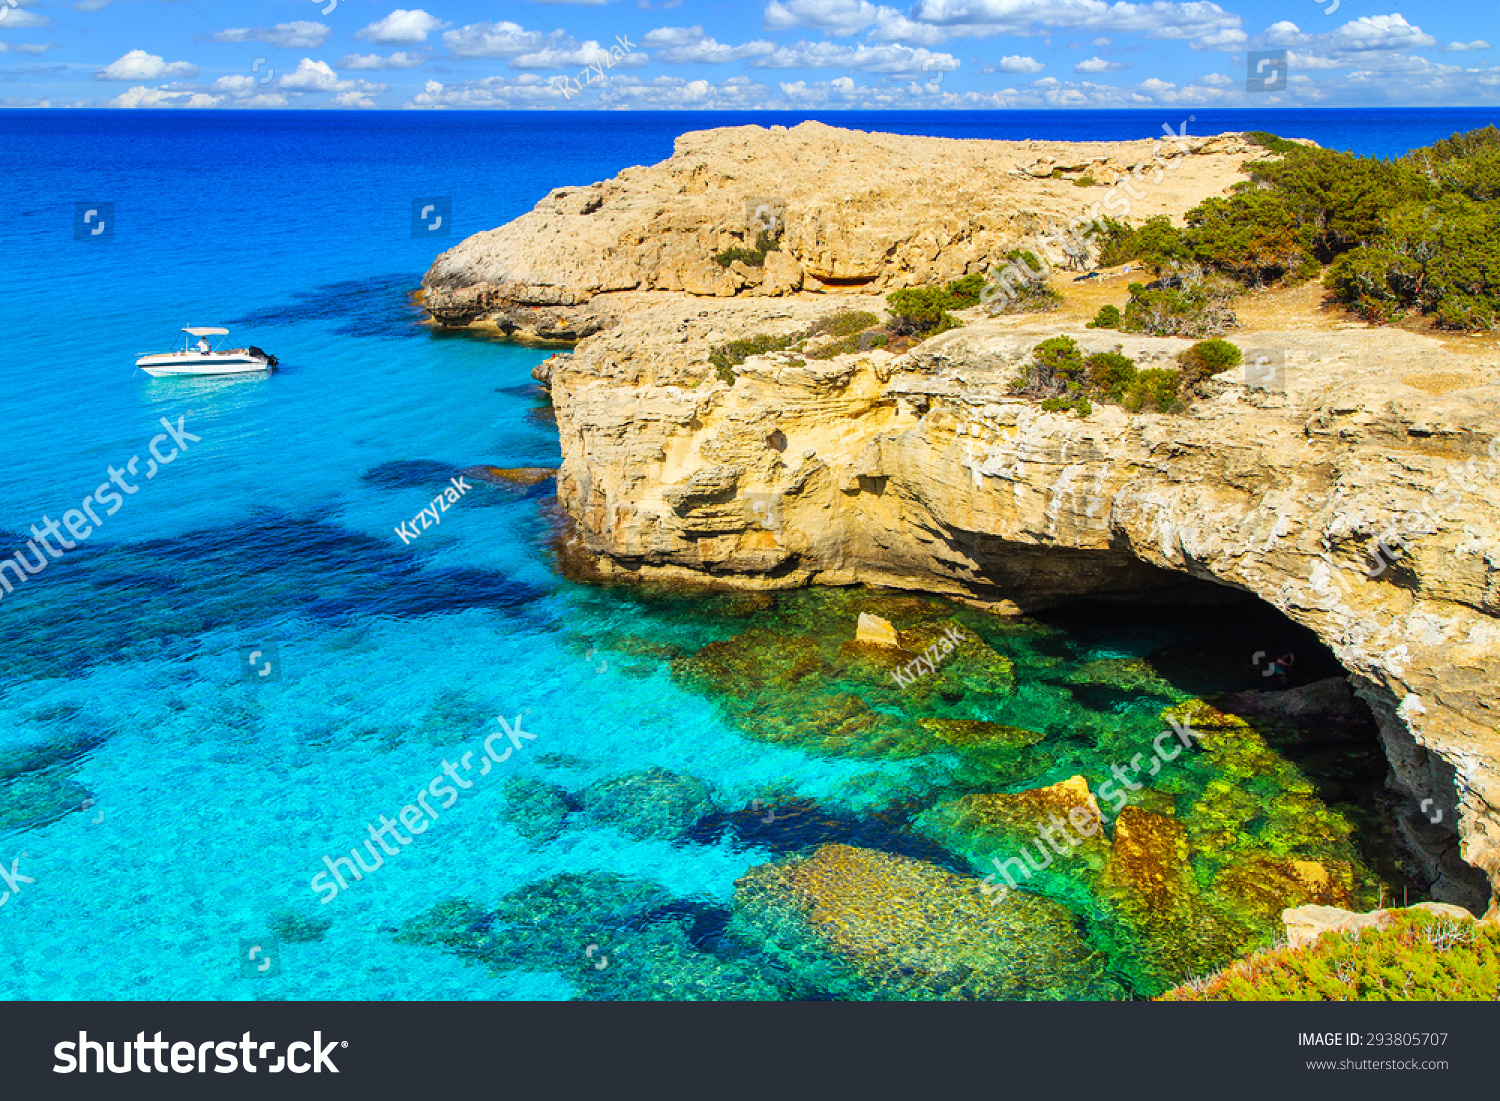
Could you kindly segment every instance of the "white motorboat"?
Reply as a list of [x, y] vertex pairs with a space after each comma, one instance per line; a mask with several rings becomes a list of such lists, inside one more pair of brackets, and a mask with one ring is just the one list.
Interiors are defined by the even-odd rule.
[[189, 327], [182, 330], [186, 335], [183, 350], [141, 354], [135, 365], [154, 377], [177, 375], [223, 375], [267, 372], [278, 365], [278, 359], [255, 346], [233, 349], [223, 348], [221, 339], [211, 343], [209, 338], [224, 338], [230, 330], [220, 327]]

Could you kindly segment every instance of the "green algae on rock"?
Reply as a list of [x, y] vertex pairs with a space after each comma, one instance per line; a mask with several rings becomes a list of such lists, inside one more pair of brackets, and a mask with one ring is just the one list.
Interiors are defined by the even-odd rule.
[[[969, 623], [954, 619], [952, 606], [942, 600], [862, 592], [814, 598], [808, 594], [779, 602], [768, 622], [727, 639], [715, 640], [673, 663], [674, 677], [682, 684], [713, 696], [736, 728], [757, 739], [804, 746], [819, 754], [903, 759], [952, 750], [956, 747], [914, 721], [919, 718], [975, 720], [1016, 689], [1015, 662], [983, 641]], [[888, 619], [897, 625], [897, 647], [855, 640], [860, 614]], [[930, 655], [932, 669], [913, 677], [902, 670]], [[980, 753], [1000, 747], [973, 747]]]
[[444, 948], [497, 974], [513, 971], [555, 972], [569, 979], [579, 997], [588, 1000], [778, 1000], [785, 997], [763, 955], [729, 937], [719, 937], [712, 947], [701, 946], [691, 930], [704, 905], [681, 901], [654, 882], [606, 873], [562, 873], [527, 885], [505, 896], [492, 910], [467, 899], [449, 899], [404, 924], [395, 936], [396, 943]]
[[703, 781], [658, 767], [654, 767], [596, 782], [578, 796], [584, 813], [597, 824], [610, 826], [633, 838], [675, 840], [687, 834], [698, 820], [713, 811], [715, 806], [711, 789]]
[[862, 1000], [914, 999], [921, 1000], [1116, 998], [1125, 992], [1105, 974], [1105, 958], [1079, 938], [1071, 913], [1058, 904], [1018, 892], [992, 902], [976, 882], [923, 861], [832, 843], [809, 854], [752, 869], [736, 883], [734, 930], [784, 964], [790, 975], [813, 989], [835, 990], [845, 997]]
[[1244, 720], [1195, 700], [1167, 709], [1162, 716], [1192, 727], [1198, 749], [1179, 761], [1186, 748], [1150, 773], [1138, 772], [1139, 790], [1125, 792], [1111, 835], [1078, 836], [1060, 853], [1042, 841], [1049, 820], [1067, 824], [1069, 813], [1099, 813], [1084, 776], [1041, 788], [1010, 793], [981, 793], [940, 801], [917, 818], [918, 828], [967, 860], [978, 873], [1005, 876], [1008, 885], [1054, 898], [1101, 920], [1101, 937], [1124, 962], [1121, 967], [1141, 991], [1157, 992], [1187, 977], [1215, 969], [1276, 935], [1283, 908], [1313, 902], [1341, 904], [1378, 889], [1378, 881], [1360, 861], [1346, 816], [1318, 800], [1311, 783]]
[[502, 791], [506, 806], [502, 816], [516, 832], [531, 841], [541, 843], [553, 840], [560, 834], [569, 815], [576, 807], [565, 788], [529, 777], [513, 776], [505, 781]]
[[280, 940], [287, 943], [308, 943], [321, 941], [333, 922], [332, 918], [322, 914], [310, 913], [297, 909], [281, 908], [269, 916], [267, 923], [268, 930]]

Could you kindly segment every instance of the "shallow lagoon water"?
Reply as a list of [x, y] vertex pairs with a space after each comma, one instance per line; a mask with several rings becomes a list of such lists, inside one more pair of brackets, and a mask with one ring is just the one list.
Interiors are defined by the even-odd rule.
[[[555, 464], [555, 431], [540, 417], [528, 373], [548, 353], [484, 340], [434, 336], [408, 298], [442, 245], [516, 216], [552, 187], [591, 181], [668, 154], [674, 134], [724, 118], [566, 119], [567, 137], [535, 152], [536, 117], [152, 116], [73, 112], [6, 116], [0, 131], [9, 219], [0, 229], [7, 462], [0, 478], [0, 551], [24, 550], [29, 525], [62, 516], [179, 417], [196, 439], [84, 542], [0, 601], [0, 860], [33, 879], [0, 908], [0, 996], [12, 999], [546, 999], [588, 995], [583, 957], [551, 969], [499, 970], [394, 934], [447, 897], [496, 901], [564, 873], [649, 879], [715, 929], [747, 870], [828, 840], [918, 857], [977, 879], [981, 870], [916, 827], [923, 806], [979, 787], [954, 754], [866, 755], [756, 736], [726, 699], [683, 673], [684, 658], [752, 629], [803, 630], [832, 656], [861, 594], [790, 594], [766, 603], [591, 589], [560, 581], [547, 548], [553, 527], [547, 490], [478, 485], [408, 546], [392, 530], [430, 502], [439, 469]], [[1017, 685], [980, 716], [1045, 734], [1036, 751], [983, 783], [1013, 791], [1097, 768], [1159, 729], [1162, 708], [1216, 690], [1259, 687], [1248, 655], [1275, 626], [1232, 612], [1237, 628], [1153, 612], [1135, 622], [992, 623], [988, 641], [1015, 662]], [[717, 809], [687, 838], [641, 839], [575, 815], [553, 840], [537, 845], [507, 823], [504, 784], [515, 776], [541, 777], [570, 791], [649, 767], [702, 779]], [[324, 907], [308, 884], [326, 857], [346, 854], [380, 813], [394, 816], [449, 761], [492, 733], [503, 714], [537, 735], [397, 855]], [[268, 379], [148, 380], [130, 364], [189, 324], [222, 324], [282, 359]], [[242, 975], [239, 941], [265, 939], [282, 908], [332, 921], [321, 939], [281, 942], [278, 975]], [[1171, 692], [1060, 684], [1091, 661], [1150, 656]], [[410, 237], [411, 199], [452, 196], [455, 223], [446, 242]], [[73, 203], [114, 202], [113, 241], [74, 241]], [[1080, 136], [1144, 137], [1139, 118], [1073, 120]], [[1073, 898], [1080, 929], [1103, 944], [1099, 914]], [[247, 679], [244, 654], [274, 655], [274, 676]], [[922, 121], [928, 132], [973, 135], [973, 119]], [[254, 188], [235, 184], [246, 158], [264, 167]], [[1129, 978], [1129, 950], [1111, 948], [1114, 970]], [[778, 804], [785, 826], [755, 827]]]

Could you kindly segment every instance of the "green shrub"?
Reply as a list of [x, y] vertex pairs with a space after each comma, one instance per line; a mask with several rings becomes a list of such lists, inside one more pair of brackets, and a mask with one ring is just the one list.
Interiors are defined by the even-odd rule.
[[1084, 360], [1085, 378], [1090, 388], [1104, 401], [1117, 404], [1122, 402], [1138, 375], [1134, 361], [1116, 351], [1092, 354]]
[[1500, 929], [1490, 924], [1441, 917], [1418, 910], [1396, 911], [1385, 929], [1363, 929], [1356, 934], [1325, 932], [1316, 943], [1295, 948], [1280, 947], [1256, 954], [1218, 973], [1168, 992], [1161, 1001], [1493, 1001], [1500, 995]]
[[709, 358], [719, 378], [733, 386], [737, 376], [733, 369], [755, 355], [775, 351], [783, 351], [798, 345], [805, 339], [806, 333], [799, 332], [780, 336], [760, 334], [711, 348]]
[[[793, 350], [802, 351], [810, 340], [831, 335], [835, 339], [807, 351], [806, 358], [827, 359], [865, 347], [885, 347], [888, 338], [884, 332], [869, 332], [880, 324], [878, 316], [866, 311], [841, 310], [818, 320], [804, 330], [782, 335], [759, 334], [712, 347], [708, 357], [719, 379], [733, 385], [737, 376], [734, 369], [752, 356], [764, 353]], [[794, 365], [802, 365], [806, 361], [799, 358]]]
[[880, 324], [880, 319], [873, 313], [866, 311], [858, 311], [844, 309], [817, 320], [807, 331], [807, 336], [811, 337], [824, 335], [836, 337], [845, 337], [859, 334], [870, 328]]
[[1163, 368], [1149, 368], [1139, 372], [1126, 391], [1122, 404], [1130, 412], [1151, 411], [1162, 413], [1172, 413], [1180, 411], [1183, 407], [1178, 395], [1181, 378], [1179, 371]]
[[1269, 132], [1263, 131], [1251, 131], [1245, 133], [1245, 137], [1252, 142], [1261, 146], [1274, 153], [1284, 154], [1293, 152], [1303, 147], [1297, 143], [1289, 141]]
[[1100, 266], [1111, 267], [1128, 262], [1137, 261], [1158, 271], [1186, 262], [1192, 258], [1192, 252], [1183, 232], [1172, 225], [1170, 218], [1162, 214], [1149, 219], [1138, 228], [1110, 219], [1105, 220], [1101, 247]]
[[1120, 309], [1112, 304], [1106, 304], [1100, 308], [1093, 320], [1089, 322], [1087, 327], [1094, 328], [1120, 329], [1123, 321]]
[[757, 236], [755, 248], [750, 250], [740, 246], [733, 246], [714, 255], [713, 260], [725, 269], [736, 260], [740, 261], [751, 267], [762, 267], [769, 252], [780, 250], [779, 239], [768, 231], [761, 231]]
[[[1247, 135], [1277, 158], [1246, 163], [1247, 180], [1236, 184], [1231, 195], [1210, 197], [1187, 213], [1185, 229], [1178, 230], [1160, 215], [1135, 228], [1109, 218], [1102, 219], [1098, 241], [1104, 266], [1137, 260], [1162, 272], [1194, 263], [1246, 286], [1301, 282], [1320, 276], [1337, 301], [1371, 321], [1387, 321], [1415, 312], [1431, 317], [1438, 326], [1469, 330], [1491, 329], [1500, 324], [1500, 187], [1500, 129], [1490, 125], [1387, 160], [1301, 145], [1262, 131]], [[1218, 325], [1173, 329], [1190, 305], [1162, 295], [1137, 307], [1135, 319], [1141, 332], [1218, 331]]]
[[1500, 308], [1500, 212], [1491, 204], [1479, 203], [1461, 195], [1422, 205], [1411, 203], [1386, 213], [1382, 238], [1344, 253], [1329, 268], [1323, 283], [1340, 302], [1371, 322], [1391, 321], [1413, 310], [1433, 317], [1439, 327], [1467, 330], [1494, 329]]
[[960, 323], [947, 312], [952, 303], [945, 288], [907, 288], [890, 293], [887, 298], [892, 318], [890, 328], [893, 333], [916, 336], [922, 338], [958, 327]]
[[1077, 178], [1073, 182], [1076, 187], [1091, 187], [1099, 185], [1093, 176], [1085, 175]]
[[1151, 288], [1138, 283], [1129, 284], [1130, 298], [1125, 310], [1122, 327], [1123, 331], [1156, 335], [1202, 336], [1214, 335], [1237, 325], [1237, 319], [1231, 307], [1232, 300], [1240, 291], [1232, 282], [1221, 276], [1203, 276], [1190, 272], [1161, 282], [1168, 284]]
[[952, 281], [942, 287], [907, 288], [893, 292], [886, 297], [892, 318], [890, 329], [892, 333], [923, 338], [955, 328], [962, 324], [947, 311], [968, 308], [979, 304], [986, 279], [982, 274], [971, 274]]
[[1017, 287], [1015, 294], [996, 307], [991, 308], [991, 315], [1046, 312], [1058, 308], [1064, 300], [1061, 294], [1044, 283], [1038, 282], [1028, 282]]
[[1178, 355], [1183, 385], [1192, 390], [1197, 384], [1211, 376], [1229, 368], [1240, 365], [1243, 359], [1241, 349], [1230, 342], [1220, 339], [1200, 341]]
[[982, 274], [975, 273], [959, 278], [948, 283], [946, 289], [952, 303], [948, 309], [962, 309], [972, 307], [980, 303], [980, 296], [986, 281]]
[[1011, 383], [1011, 393], [1039, 399], [1041, 409], [1052, 411], [1073, 411], [1087, 417], [1097, 402], [1121, 405], [1129, 411], [1178, 412], [1185, 408], [1178, 394], [1183, 376], [1176, 370], [1153, 368], [1139, 371], [1134, 362], [1117, 348], [1085, 356], [1075, 340], [1064, 335], [1043, 341], [1033, 349], [1031, 361]]
[[1081, 417], [1086, 417], [1092, 413], [1093, 408], [1091, 403], [1087, 397], [1075, 394], [1070, 396], [1049, 398], [1040, 402], [1040, 407], [1046, 411], [1055, 412], [1074, 411]]
[[886, 334], [882, 332], [867, 335], [863, 332], [852, 334], [826, 344], [811, 349], [806, 353], [809, 359], [825, 360], [833, 358], [838, 355], [879, 347], [886, 347], [888, 342]]
[[1039, 390], [1055, 391], [1070, 383], [1075, 383], [1081, 379], [1084, 368], [1083, 355], [1076, 341], [1067, 335], [1046, 339], [1034, 348], [1032, 377]]
[[[1010, 294], [997, 303], [988, 303], [991, 315], [1044, 312], [1057, 308], [1063, 303], [1063, 296], [1047, 285], [1043, 279], [1024, 278], [1015, 284]], [[1006, 260], [1017, 264], [1023, 271], [1023, 275], [1028, 273], [1039, 274], [1048, 270], [1030, 250], [1012, 249], [1006, 255]], [[965, 279], [980, 279], [980, 287], [984, 282], [983, 277], [970, 276]]]

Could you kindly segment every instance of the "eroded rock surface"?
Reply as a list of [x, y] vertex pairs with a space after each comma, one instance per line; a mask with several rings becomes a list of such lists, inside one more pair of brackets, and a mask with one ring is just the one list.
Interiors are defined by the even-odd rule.
[[[777, 352], [753, 357], [725, 376], [708, 361], [711, 348], [741, 337], [796, 332], [840, 307], [877, 308], [863, 293], [979, 271], [1033, 225], [1087, 207], [1091, 189], [1028, 171], [1044, 158], [1103, 177], [1141, 153], [1118, 145], [1002, 150], [1005, 144], [847, 134], [811, 123], [782, 133], [743, 128], [682, 137], [673, 160], [546, 198], [533, 213], [443, 254], [426, 279], [426, 304], [440, 322], [489, 324], [527, 335], [596, 333], [546, 366], [563, 448], [558, 497], [575, 526], [567, 562], [580, 576], [692, 581], [746, 589], [856, 583], [943, 593], [1013, 612], [1087, 593], [1172, 593], [1188, 577], [1253, 594], [1315, 631], [1340, 660], [1380, 728], [1395, 785], [1412, 803], [1409, 837], [1426, 856], [1435, 897], [1478, 907], [1500, 874], [1500, 725], [1495, 667], [1500, 656], [1500, 372], [1490, 343], [1447, 343], [1400, 330], [1238, 331], [1231, 337], [1247, 353], [1285, 363], [1283, 389], [1247, 388], [1239, 371], [1219, 375], [1186, 414], [1167, 416], [1102, 407], [1086, 420], [1008, 396], [1011, 381], [1039, 341], [1058, 332], [1045, 318], [979, 318], [897, 356], [878, 350], [818, 361]], [[1186, 157], [1131, 215], [1181, 211], [1229, 184], [1246, 154], [1227, 137]], [[785, 200], [783, 252], [753, 275], [717, 267], [711, 254], [743, 239], [744, 200], [759, 194]], [[1142, 367], [1173, 365], [1183, 341], [1074, 330], [1087, 353], [1119, 346]], [[1377, 537], [1399, 545], [1385, 569], [1372, 555]]]
[[[424, 306], [445, 325], [486, 325], [532, 339], [573, 341], [608, 325], [608, 299], [617, 291], [669, 291], [714, 298], [794, 295], [800, 291], [866, 295], [986, 269], [1030, 234], [1063, 224], [1105, 198], [1108, 183], [1130, 172], [1136, 198], [1122, 200], [1135, 218], [1184, 210], [1239, 178], [1239, 165], [1266, 152], [1240, 136], [1144, 136], [1140, 141], [1075, 143], [960, 140], [859, 132], [808, 122], [793, 128], [746, 126], [687, 133], [676, 140], [674, 156], [657, 165], [630, 168], [609, 181], [556, 189], [511, 224], [475, 235], [439, 257], [423, 281]], [[781, 245], [760, 268], [737, 261], [722, 267], [712, 258], [730, 247], [753, 246], [760, 226], [775, 229]], [[1123, 207], [1118, 194], [1108, 208], [1118, 215]], [[1099, 181], [1099, 186], [1076, 186], [1084, 176]]]

